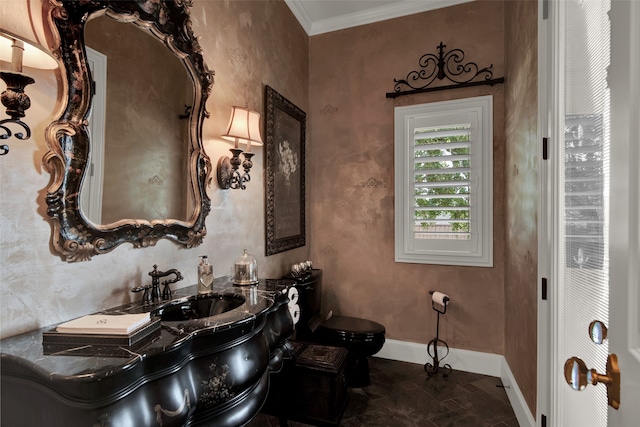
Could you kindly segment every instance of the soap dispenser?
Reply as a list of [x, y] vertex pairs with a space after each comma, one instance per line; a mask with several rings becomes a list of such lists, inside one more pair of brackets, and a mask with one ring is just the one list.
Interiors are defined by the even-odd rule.
[[214, 279], [213, 268], [208, 262], [208, 256], [204, 255], [201, 260], [198, 266], [198, 293], [203, 294], [212, 292], [212, 286]]

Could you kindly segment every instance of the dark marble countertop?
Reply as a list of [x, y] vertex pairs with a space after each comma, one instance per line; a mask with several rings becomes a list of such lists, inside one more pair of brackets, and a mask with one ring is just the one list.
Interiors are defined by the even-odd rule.
[[[211, 336], [210, 345], [215, 345], [218, 336], [222, 339], [225, 334], [229, 335], [230, 331], [241, 328], [243, 333], [252, 330], [264, 318], [263, 314], [269, 311], [278, 295], [286, 293], [287, 289], [296, 282], [289, 280], [263, 279], [255, 286], [234, 286], [227, 276], [216, 280], [213, 285], [213, 292], [228, 294], [239, 294], [245, 297], [245, 303], [230, 311], [210, 317], [186, 321], [162, 321], [161, 329], [151, 341], [135, 351], [124, 350], [124, 356], [110, 357], [99, 355], [81, 355], [91, 351], [90, 345], [83, 345], [81, 350], [72, 348], [51, 354], [45, 354], [43, 347], [43, 333], [55, 330], [56, 324], [1, 340], [0, 345], [0, 353], [5, 360], [12, 359], [12, 366], [24, 366], [25, 371], [54, 380], [94, 381], [102, 377], [108, 377], [117, 371], [127, 370], [142, 361], [163, 353], [179, 351], [181, 347], [187, 347], [195, 336]], [[135, 313], [152, 312], [169, 301], [162, 301], [153, 305], [144, 305], [139, 301], [101, 311], [98, 313]], [[174, 291], [173, 300], [184, 298], [197, 294], [196, 285]]]

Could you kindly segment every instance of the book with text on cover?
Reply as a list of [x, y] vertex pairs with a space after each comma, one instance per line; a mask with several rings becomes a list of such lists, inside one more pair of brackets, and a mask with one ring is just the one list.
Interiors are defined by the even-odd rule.
[[75, 333], [80, 334], [97, 334], [120, 335], [127, 335], [144, 325], [150, 322], [150, 313], [141, 313], [139, 314], [119, 314], [115, 315], [101, 314], [97, 314], [89, 315], [60, 324], [56, 328], [56, 332], [71, 334]]

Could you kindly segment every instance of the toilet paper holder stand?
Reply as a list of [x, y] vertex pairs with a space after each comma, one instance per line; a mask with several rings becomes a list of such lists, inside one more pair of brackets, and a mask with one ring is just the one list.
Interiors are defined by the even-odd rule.
[[[451, 365], [447, 364], [441, 365], [441, 361], [449, 354], [449, 348], [447, 343], [439, 338], [439, 327], [440, 315], [446, 313], [447, 308], [449, 301], [449, 297], [445, 296], [443, 299], [443, 309], [438, 308], [439, 304], [432, 300], [432, 309], [437, 312], [436, 337], [427, 344], [427, 352], [432, 359], [432, 363], [428, 362], [423, 366], [429, 376], [432, 376], [442, 368], [443, 370], [443, 377], [447, 377], [452, 371]], [[439, 344], [446, 349], [446, 353], [442, 358], [438, 359], [438, 346]], [[429, 291], [429, 292], [432, 297], [435, 291]]]

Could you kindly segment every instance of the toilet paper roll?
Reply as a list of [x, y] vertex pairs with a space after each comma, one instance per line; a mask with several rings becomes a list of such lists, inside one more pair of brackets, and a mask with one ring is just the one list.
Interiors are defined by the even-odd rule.
[[297, 304], [298, 298], [299, 300], [299, 295], [298, 291], [296, 287], [290, 287], [288, 291], [288, 297], [290, 301], [289, 301], [288, 305], [291, 306], [295, 304]]
[[296, 304], [288, 306], [289, 311], [292, 318], [293, 322], [294, 325], [298, 323], [300, 316], [300, 309], [299, 305]]
[[443, 293], [436, 291], [434, 291], [432, 295], [432, 301], [443, 306], [444, 306], [451, 301], [450, 300], [449, 296]]

